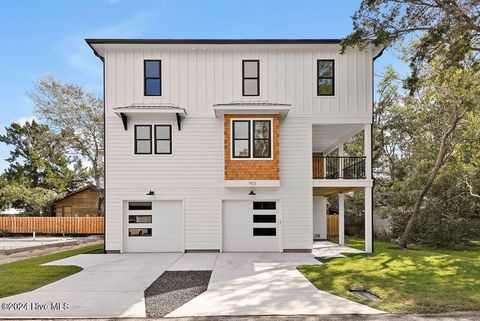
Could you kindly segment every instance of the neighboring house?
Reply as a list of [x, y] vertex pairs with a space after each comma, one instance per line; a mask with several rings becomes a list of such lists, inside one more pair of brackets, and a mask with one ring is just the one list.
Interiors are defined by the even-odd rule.
[[72, 192], [68, 193], [64, 198], [57, 200], [55, 204], [56, 208], [56, 216], [61, 217], [72, 217], [76, 216], [81, 217], [90, 216], [94, 217], [95, 216], [103, 215], [103, 213], [98, 213], [98, 210], [96, 202], [96, 189], [95, 185], [89, 185], [87, 186]]
[[10, 207], [4, 210], [0, 210], [0, 214], [1, 216], [14, 215], [18, 215], [23, 213], [23, 210]]
[[[340, 40], [136, 40], [88, 39], [87, 43], [104, 63], [105, 132], [106, 252], [176, 252], [205, 250], [224, 251], [311, 251], [314, 237], [326, 238], [326, 196], [340, 194], [340, 222], [344, 216], [343, 194], [357, 189], [365, 189], [365, 223], [366, 251], [372, 251], [372, 185], [371, 138], [373, 94], [373, 60], [381, 54], [381, 49], [372, 47], [362, 51], [352, 49], [340, 55]], [[364, 153], [358, 157], [343, 157], [343, 142], [364, 130]], [[340, 241], [343, 242], [343, 230], [340, 226]], [[341, 156], [327, 156], [334, 151]]]

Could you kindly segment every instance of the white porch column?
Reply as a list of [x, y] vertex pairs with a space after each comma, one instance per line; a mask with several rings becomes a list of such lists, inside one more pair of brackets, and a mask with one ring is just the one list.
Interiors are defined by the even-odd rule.
[[342, 193], [338, 195], [339, 215], [339, 245], [345, 245], [345, 226], [344, 205], [345, 195]]
[[364, 155], [366, 156], [365, 171], [365, 175], [367, 179], [372, 179], [372, 145], [371, 128], [372, 124], [366, 124], [364, 128]]
[[372, 203], [372, 192], [373, 188], [371, 187], [365, 187], [365, 242], [365, 250], [368, 254], [369, 253], [373, 252], [373, 243], [372, 222], [373, 218]]

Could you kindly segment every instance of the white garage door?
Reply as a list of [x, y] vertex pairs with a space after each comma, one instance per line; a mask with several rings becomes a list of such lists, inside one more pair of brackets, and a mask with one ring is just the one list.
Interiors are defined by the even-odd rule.
[[183, 230], [182, 201], [169, 201], [137, 202], [126, 202], [125, 211], [124, 252], [183, 252], [184, 248], [183, 243]]
[[281, 250], [280, 245], [280, 218], [278, 214], [278, 203], [274, 201], [223, 201], [223, 251], [230, 251], [261, 252], [259, 251], [278, 252]]

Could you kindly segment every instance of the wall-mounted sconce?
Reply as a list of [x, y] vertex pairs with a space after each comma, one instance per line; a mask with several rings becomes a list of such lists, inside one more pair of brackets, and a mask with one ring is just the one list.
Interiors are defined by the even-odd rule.
[[251, 190], [248, 195], [250, 196], [254, 196], [257, 194], [252, 190]]
[[156, 195], [155, 194], [155, 192], [151, 190], [145, 195], [152, 196]]

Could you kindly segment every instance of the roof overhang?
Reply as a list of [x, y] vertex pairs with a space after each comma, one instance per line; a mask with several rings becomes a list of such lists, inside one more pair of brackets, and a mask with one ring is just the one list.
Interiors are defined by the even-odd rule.
[[177, 120], [178, 130], [181, 130], [181, 120], [186, 117], [187, 114], [185, 108], [182, 108], [174, 104], [164, 103], [160, 104], [132, 104], [127, 106], [117, 107], [113, 108], [114, 112], [117, 116], [121, 117], [125, 131], [128, 127], [128, 117], [135, 115], [175, 115]]
[[285, 119], [290, 109], [290, 104], [277, 103], [263, 102], [257, 102], [253, 101], [251, 102], [237, 102], [216, 104], [213, 106], [216, 118], [223, 118], [225, 114], [278, 114], [280, 119]]

